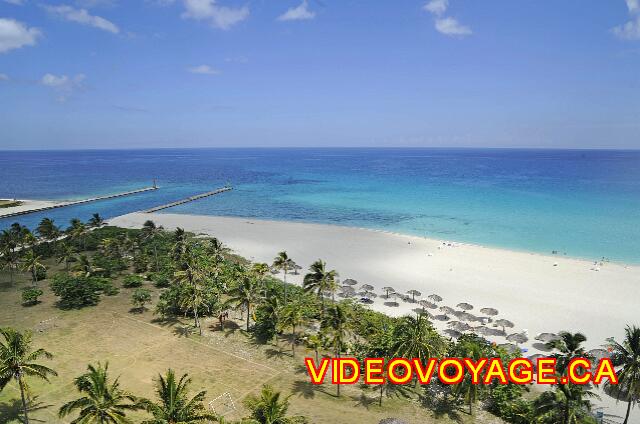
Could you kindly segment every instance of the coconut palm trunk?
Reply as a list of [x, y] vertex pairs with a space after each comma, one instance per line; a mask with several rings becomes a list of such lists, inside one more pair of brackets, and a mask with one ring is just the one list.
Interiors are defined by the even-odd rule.
[[22, 377], [19, 373], [18, 378], [19, 388], [20, 388], [22, 404], [24, 416], [24, 420], [25, 424], [29, 424], [28, 411], [27, 403], [26, 399], [24, 381], [23, 383]]
[[246, 322], [246, 329], [247, 333], [249, 331], [250, 321], [250, 304], [248, 301], [246, 304], [247, 313]]
[[630, 399], [628, 402], [628, 404], [624, 421], [623, 420], [623, 424], [628, 424], [628, 422], [633, 401]]
[[283, 284], [284, 292], [284, 305], [288, 304], [287, 303], [287, 269], [285, 266], [284, 271], [284, 280]]

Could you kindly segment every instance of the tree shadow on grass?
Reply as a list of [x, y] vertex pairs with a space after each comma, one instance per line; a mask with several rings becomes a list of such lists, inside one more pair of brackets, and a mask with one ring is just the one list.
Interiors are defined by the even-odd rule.
[[421, 404], [433, 412], [435, 417], [439, 419], [446, 416], [451, 420], [460, 423], [463, 421], [459, 409], [459, 402], [455, 399], [450, 397], [446, 398], [442, 396], [438, 395], [433, 396], [429, 394], [425, 395], [421, 395], [420, 400]]
[[270, 359], [276, 358], [280, 359], [282, 358], [291, 357], [291, 355], [289, 352], [285, 352], [280, 349], [270, 348], [268, 348], [264, 351], [267, 358]]
[[174, 326], [178, 324], [182, 324], [182, 322], [178, 317], [172, 316], [166, 316], [168, 317], [160, 316], [162, 317], [158, 317], [151, 320], [151, 323], [164, 327], [169, 327]]
[[316, 386], [314, 386], [311, 382], [307, 381], [300, 380], [296, 380], [293, 385], [292, 392], [305, 399], [311, 399], [315, 397]]
[[[0, 423], [24, 423], [25, 421], [22, 412], [22, 402], [18, 399], [5, 402], [0, 402]], [[47, 420], [38, 419], [31, 416], [34, 412], [46, 409], [53, 405], [47, 405], [37, 401], [37, 396], [29, 402], [28, 408], [29, 414], [29, 421], [34, 423], [39, 422], [45, 423]]]
[[356, 406], [361, 406], [368, 410], [371, 405], [376, 404], [378, 403], [378, 399], [376, 397], [372, 397], [368, 396], [363, 392], [362, 392], [358, 395], [350, 396], [351, 400], [353, 400], [356, 404]]

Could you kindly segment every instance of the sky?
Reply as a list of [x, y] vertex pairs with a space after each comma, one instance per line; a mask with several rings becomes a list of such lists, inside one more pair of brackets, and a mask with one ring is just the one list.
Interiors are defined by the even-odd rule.
[[402, 147], [640, 148], [640, 0], [143, 0], [0, 0], [0, 149], [48, 149], [178, 147]]

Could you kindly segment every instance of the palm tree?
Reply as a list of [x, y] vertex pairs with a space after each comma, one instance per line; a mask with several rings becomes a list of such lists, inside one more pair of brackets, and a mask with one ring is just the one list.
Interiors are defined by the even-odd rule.
[[36, 230], [39, 235], [46, 241], [55, 243], [56, 239], [60, 236], [60, 229], [55, 224], [53, 220], [49, 218], [43, 218], [39, 224]]
[[617, 372], [619, 381], [617, 385], [611, 385], [609, 381], [605, 382], [605, 387], [609, 393], [616, 397], [618, 400], [623, 399], [628, 402], [625, 418], [623, 424], [628, 424], [631, 408], [640, 398], [640, 328], [633, 326], [627, 326], [625, 330], [625, 339], [621, 344], [617, 342], [612, 337], [607, 340], [612, 350], [611, 358], [614, 365], [618, 368]]
[[290, 395], [281, 400], [281, 394], [268, 385], [264, 385], [262, 389], [259, 397], [254, 395], [248, 396], [244, 403], [247, 408], [251, 411], [251, 415], [247, 419], [250, 423], [263, 424], [284, 424], [307, 423], [306, 417], [298, 416], [287, 417]]
[[557, 360], [557, 364], [556, 368], [559, 374], [565, 374], [570, 361], [575, 358], [580, 357], [585, 357], [586, 355], [584, 348], [582, 347], [582, 343], [586, 341], [586, 336], [581, 333], [572, 333], [564, 331], [559, 333], [559, 339], [547, 343], [548, 347], [555, 349], [559, 351], [555, 356]]
[[32, 278], [32, 282], [35, 287], [37, 280], [37, 275], [39, 270], [46, 270], [46, 266], [40, 262], [41, 257], [36, 255], [33, 250], [29, 250], [22, 260], [22, 269], [26, 272], [30, 272]]
[[87, 229], [86, 225], [76, 218], [75, 218], [70, 221], [70, 227], [66, 230], [70, 237], [72, 241], [78, 242], [78, 244], [82, 244], [83, 248], [87, 247], [86, 246], [86, 241], [85, 237], [87, 233]]
[[0, 390], [3, 390], [11, 380], [17, 381], [20, 390], [25, 423], [29, 424], [27, 401], [29, 390], [25, 377], [36, 377], [49, 382], [49, 376], [55, 376], [58, 374], [53, 370], [36, 362], [41, 357], [51, 359], [53, 355], [42, 348], [31, 351], [31, 339], [32, 337], [30, 332], [21, 333], [11, 328], [1, 328], [0, 333], [4, 337], [4, 342], [0, 342]]
[[216, 416], [207, 412], [203, 403], [206, 393], [205, 391], [198, 392], [195, 396], [189, 398], [189, 387], [191, 380], [186, 373], [177, 381], [173, 370], [169, 369], [165, 376], [159, 375], [155, 383], [155, 389], [158, 402], [156, 403], [147, 399], [143, 399], [141, 403], [147, 411], [153, 415], [153, 419], [144, 421], [143, 424], [176, 424], [205, 423], [211, 420], [215, 420]]
[[319, 363], [319, 350], [324, 346], [323, 340], [321, 336], [316, 334], [312, 334], [305, 338], [305, 346], [309, 349], [313, 350], [315, 354], [316, 363]]
[[66, 243], [61, 243], [63, 244], [58, 245], [58, 251], [56, 257], [58, 259], [58, 263], [63, 263], [63, 261], [65, 265], [65, 269], [68, 273], [69, 269], [69, 264], [75, 260], [76, 256], [75, 257], [76, 252], [74, 248], [70, 245]]
[[265, 283], [265, 278], [269, 272], [269, 266], [265, 263], [256, 263], [252, 265], [251, 271], [253, 275], [258, 279], [259, 285], [263, 288], [265, 298], [267, 295], [267, 286]]
[[249, 331], [251, 309], [252, 305], [258, 302], [260, 298], [259, 292], [260, 288], [252, 276], [245, 274], [241, 276], [237, 286], [231, 289], [228, 293], [229, 296], [228, 303], [236, 308], [241, 306], [245, 308], [247, 313], [246, 322], [246, 330]]
[[97, 366], [88, 365], [88, 372], [76, 378], [74, 382], [76, 388], [83, 396], [64, 404], [58, 412], [61, 419], [79, 410], [79, 416], [73, 423], [100, 424], [119, 424], [132, 423], [126, 417], [126, 412], [141, 409], [142, 406], [135, 396], [120, 388], [119, 377], [112, 382], [109, 381], [107, 362], [104, 367], [98, 362]]
[[337, 284], [335, 279], [338, 275], [335, 270], [326, 270], [326, 263], [319, 259], [312, 264], [309, 269], [310, 272], [303, 279], [304, 290], [308, 292], [315, 292], [321, 301], [322, 312], [323, 316], [325, 307], [323, 294], [326, 292], [334, 293], [337, 288]]
[[176, 271], [174, 275], [179, 283], [185, 285], [189, 291], [189, 305], [194, 313], [194, 326], [199, 329], [199, 334], [202, 335], [202, 329], [200, 323], [198, 312], [199, 308], [203, 301], [201, 280], [203, 277], [203, 271], [200, 266], [200, 259], [190, 244], [185, 242], [180, 248], [180, 256], [179, 271]]
[[[339, 358], [341, 353], [344, 349], [345, 343], [347, 337], [349, 325], [349, 321], [346, 310], [343, 305], [338, 303], [333, 305], [328, 309], [326, 314], [323, 318], [321, 324], [321, 328], [326, 335], [330, 346], [332, 347], [335, 357]], [[340, 396], [340, 384], [336, 385], [337, 391], [337, 396]]]
[[598, 396], [589, 390], [585, 386], [572, 384], [558, 385], [556, 390], [543, 392], [533, 403], [534, 413], [535, 418], [534, 422], [566, 424], [581, 424], [587, 422], [591, 417], [591, 403], [587, 398], [598, 398]]
[[157, 245], [155, 242], [156, 237], [162, 233], [163, 229], [162, 225], [158, 227], [152, 220], [148, 220], [143, 223], [142, 233], [143, 239], [149, 240], [153, 244], [155, 263], [155, 271], [159, 271], [159, 262], [158, 258]]
[[81, 254], [78, 258], [77, 263], [74, 268], [76, 272], [86, 277], [92, 276], [99, 272], [104, 271], [103, 269], [98, 267], [94, 267], [90, 259], [87, 255]]
[[19, 262], [19, 258], [18, 253], [14, 251], [9, 248], [5, 247], [0, 253], [1, 267], [3, 269], [8, 269], [10, 274], [10, 282], [12, 286], [14, 282], [14, 273], [18, 266]]
[[275, 258], [272, 266], [277, 269], [282, 271], [284, 275], [283, 288], [284, 286], [284, 303], [286, 306], [287, 300], [287, 273], [294, 268], [295, 264], [293, 260], [289, 257], [286, 251], [283, 251], [278, 253], [278, 254]]
[[288, 327], [292, 329], [291, 336], [291, 340], [292, 356], [295, 356], [296, 328], [302, 325], [306, 322], [306, 317], [304, 313], [304, 305], [299, 301], [295, 301], [283, 307], [281, 313], [280, 322], [283, 327]]
[[94, 228], [99, 228], [105, 225], [105, 221], [104, 220], [99, 214], [100, 213], [93, 213], [92, 216], [89, 221], [89, 225]]

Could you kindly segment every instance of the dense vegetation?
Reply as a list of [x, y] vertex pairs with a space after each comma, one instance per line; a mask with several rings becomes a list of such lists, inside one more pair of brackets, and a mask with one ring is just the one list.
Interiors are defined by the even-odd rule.
[[[13, 282], [14, 273], [23, 272], [29, 275], [32, 286], [22, 291], [24, 306], [37, 307], [41, 281], [48, 277], [44, 259], [55, 258], [64, 270], [48, 278], [51, 291], [58, 297], [57, 306], [63, 310], [96, 306], [103, 297], [116, 294], [120, 288], [131, 290], [131, 303], [138, 312], [152, 303], [150, 284], [161, 290], [153, 309], [161, 317], [189, 317], [192, 321], [193, 337], [206, 336], [202, 323], [203, 317], [214, 317], [223, 329], [228, 311], [238, 311], [242, 317], [244, 330], [259, 344], [286, 342], [293, 357], [301, 346], [314, 352], [317, 360], [321, 355], [388, 358], [401, 357], [425, 359], [444, 356], [465, 358], [500, 357], [505, 365], [515, 356], [474, 334], [464, 334], [454, 341], [439, 334], [424, 314], [394, 318], [373, 311], [350, 299], [336, 301], [337, 273], [320, 260], [312, 264], [301, 287], [285, 283], [287, 276], [299, 269], [286, 252], [277, 253], [272, 264], [252, 263], [229, 252], [219, 240], [196, 238], [180, 229], [169, 233], [149, 220], [140, 230], [107, 227], [97, 214], [87, 224], [73, 219], [68, 228], [62, 231], [51, 219], [44, 219], [33, 233], [17, 223], [0, 235], [0, 260]], [[512, 385], [478, 386], [466, 379], [456, 385], [444, 385], [435, 380], [425, 387], [414, 382], [403, 386], [385, 384], [364, 389], [375, 391], [380, 406], [388, 396], [411, 398], [440, 415], [474, 414], [476, 408], [484, 408], [510, 423], [594, 423], [589, 398], [596, 396], [592, 387], [570, 384], [559, 384], [537, 396], [529, 395], [527, 387]], [[87, 372], [76, 378], [77, 399], [62, 406], [58, 413], [88, 423], [125, 423], [128, 412], [138, 410], [148, 412], [148, 423], [197, 423], [224, 419], [210, 414], [203, 404], [205, 392], [191, 393], [191, 378], [169, 370], [155, 379], [156, 400], [145, 399], [121, 389], [120, 380], [109, 375], [108, 364], [88, 364]], [[4, 328], [0, 342], [0, 390], [13, 381], [20, 389], [24, 421], [28, 423], [28, 406], [33, 393], [27, 389], [29, 379], [52, 379], [57, 373], [40, 362], [52, 356], [46, 350], [33, 347], [30, 334]], [[608, 341], [613, 348], [612, 358], [619, 371], [620, 385], [604, 388], [620, 400], [628, 403], [627, 422], [633, 405], [640, 397], [640, 329], [629, 326], [624, 342]], [[244, 403], [250, 413], [242, 423], [283, 423], [306, 422], [305, 417], [287, 415], [288, 400], [272, 387], [266, 385], [259, 395], [246, 397]], [[550, 345], [558, 359], [558, 374], [563, 375], [571, 358], [585, 356], [583, 334], [564, 333]], [[274, 278], [277, 272], [283, 273], [284, 281]], [[335, 385], [336, 396], [340, 396], [340, 385]]]

